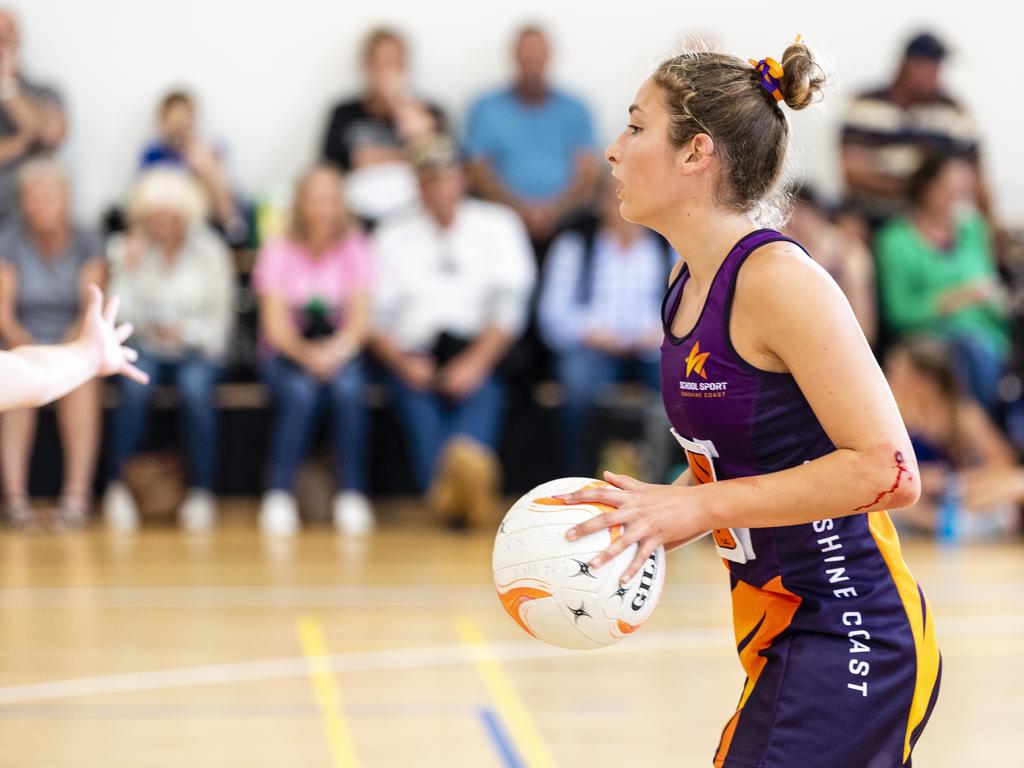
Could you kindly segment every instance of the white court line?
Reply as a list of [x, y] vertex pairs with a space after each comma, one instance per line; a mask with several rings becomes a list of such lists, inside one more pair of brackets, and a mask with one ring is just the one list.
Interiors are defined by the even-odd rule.
[[[298, 586], [253, 586], [77, 587], [0, 589], [0, 608], [63, 607], [186, 608], [202, 607], [277, 608], [346, 607], [385, 608], [459, 608], [498, 604], [494, 588], [438, 585]], [[725, 580], [672, 588], [666, 587], [661, 598], [661, 603], [680, 604], [721, 603], [729, 599], [728, 584]]]
[[[23, 684], [0, 687], [0, 705], [110, 694], [304, 677], [307, 673], [307, 660], [300, 656], [274, 659], [134, 672]], [[592, 660], [599, 656], [699, 650], [729, 651], [733, 642], [732, 627], [722, 626], [666, 631], [648, 631], [630, 637], [627, 642], [584, 654], [548, 646], [542, 643], [517, 641], [490, 644], [495, 658], [504, 661], [536, 660], [552, 658]], [[330, 669], [336, 673], [428, 668], [467, 665], [473, 661], [465, 645], [447, 645], [342, 653], [324, 657]], [[938, 640], [949, 637], [1024, 637], [1024, 615], [953, 617], [938, 620]]]
[[[86, 696], [300, 677], [307, 675], [307, 658], [300, 656], [265, 660], [125, 673], [42, 682], [0, 687], [0, 705]], [[464, 645], [418, 647], [334, 654], [323, 658], [335, 673], [427, 668], [472, 664], [472, 657]], [[725, 627], [665, 632], [651, 632], [645, 637], [633, 636], [630, 642], [606, 649], [600, 653], [628, 654], [666, 650], [728, 649], [732, 640], [731, 631]], [[508, 661], [554, 658], [580, 658], [578, 653], [535, 642], [516, 641], [492, 644], [495, 657]]]
[[[495, 593], [491, 587], [464, 587], [440, 585], [296, 586], [200, 586], [192, 586], [8, 588], [0, 589], [0, 609], [44, 607], [197, 608], [202, 607], [273, 608], [356, 607], [381, 608], [461, 608], [495, 604]], [[961, 582], [926, 585], [926, 594], [933, 605], [986, 605], [996, 603], [1024, 603], [1024, 582], [999, 582], [984, 585]], [[665, 585], [660, 604], [683, 606], [729, 603], [728, 582], [715, 580]]]

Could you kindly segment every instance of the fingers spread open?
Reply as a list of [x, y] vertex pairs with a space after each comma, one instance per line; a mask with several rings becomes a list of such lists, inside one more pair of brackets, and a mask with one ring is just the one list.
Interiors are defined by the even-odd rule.
[[102, 314], [102, 310], [103, 294], [99, 287], [95, 284], [88, 285], [88, 297], [86, 311], [87, 314], [95, 313]]
[[572, 528], [567, 532], [566, 537], [570, 540], [574, 540], [620, 524], [623, 516], [619, 510], [612, 511], [598, 515]]
[[123, 343], [131, 336], [134, 331], [134, 327], [132, 323], [125, 323], [117, 327], [115, 331], [115, 335], [119, 343]]
[[612, 487], [601, 487], [597, 488], [587, 488], [571, 493], [554, 496], [567, 505], [577, 504], [596, 503], [616, 507], [620, 506], [625, 502], [626, 497], [622, 490]]
[[643, 566], [646, 561], [658, 545], [648, 539], [640, 542], [636, 555], [631, 563], [624, 572], [619, 582], [624, 585], [630, 582]]
[[611, 560], [617, 556], [624, 550], [633, 543], [624, 535], [618, 538], [606, 549], [591, 560], [589, 564], [592, 568], [598, 568]]
[[122, 350], [126, 360], [131, 363], [137, 362], [138, 358], [138, 353], [135, 349], [128, 347], [123, 347]]
[[120, 301], [118, 296], [111, 296], [108, 301], [103, 314], [103, 318], [108, 324], [113, 325], [116, 319]]
[[606, 470], [603, 474], [605, 480], [618, 488], [626, 490], [634, 490], [644, 485], [644, 483], [630, 476], [621, 474], [614, 473]]
[[126, 363], [120, 371], [121, 374], [128, 378], [141, 384], [149, 384], [149, 376], [144, 372], [133, 365]]

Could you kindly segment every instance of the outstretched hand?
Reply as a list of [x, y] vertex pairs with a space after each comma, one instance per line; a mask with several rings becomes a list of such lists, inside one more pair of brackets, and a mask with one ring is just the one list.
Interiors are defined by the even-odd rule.
[[567, 532], [567, 539], [574, 540], [616, 525], [623, 525], [623, 533], [608, 548], [591, 560], [590, 565], [594, 568], [601, 566], [635, 543], [639, 544], [636, 555], [621, 577], [621, 582], [625, 584], [632, 580], [652, 552], [664, 544], [669, 548], [694, 540], [706, 532], [693, 505], [693, 488], [645, 483], [634, 478], [605, 471], [603, 477], [611, 486], [589, 488], [556, 497], [568, 504], [597, 503], [616, 508], [574, 527]]
[[94, 356], [97, 361], [97, 376], [106, 376], [120, 374], [142, 384], [148, 383], [149, 376], [132, 364], [138, 359], [138, 354], [134, 349], [124, 346], [124, 342], [131, 336], [133, 329], [131, 323], [125, 323], [119, 326], [115, 325], [119, 302], [118, 297], [111, 297], [104, 306], [103, 292], [95, 285], [89, 285], [88, 302], [77, 341], [88, 349]]

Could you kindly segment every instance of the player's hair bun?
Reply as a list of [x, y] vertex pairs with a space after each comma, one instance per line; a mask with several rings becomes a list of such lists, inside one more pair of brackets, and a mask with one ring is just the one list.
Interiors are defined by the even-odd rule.
[[779, 85], [786, 104], [793, 110], [804, 109], [820, 97], [826, 78], [824, 71], [815, 60], [809, 48], [803, 42], [795, 42], [785, 49], [781, 63], [784, 72]]

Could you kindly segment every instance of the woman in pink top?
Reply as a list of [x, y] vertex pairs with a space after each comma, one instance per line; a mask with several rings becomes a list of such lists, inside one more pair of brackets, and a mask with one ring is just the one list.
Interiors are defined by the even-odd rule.
[[369, 243], [346, 210], [339, 173], [321, 165], [304, 174], [297, 186], [291, 231], [285, 238], [268, 243], [261, 253], [254, 274], [254, 288], [260, 297], [261, 373], [277, 404], [277, 419], [271, 435], [269, 488], [261, 507], [260, 524], [265, 533], [287, 535], [298, 529], [298, 508], [291, 490], [297, 469], [313, 436], [322, 407], [328, 411], [333, 437], [338, 488], [332, 509], [336, 527], [355, 535], [371, 530], [375, 519], [364, 495], [366, 414], [362, 402], [364, 379], [361, 354], [369, 322], [373, 270]]

